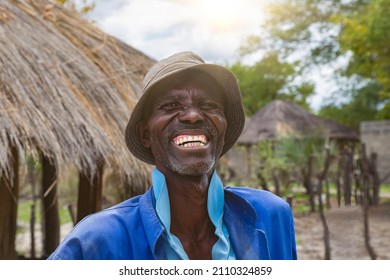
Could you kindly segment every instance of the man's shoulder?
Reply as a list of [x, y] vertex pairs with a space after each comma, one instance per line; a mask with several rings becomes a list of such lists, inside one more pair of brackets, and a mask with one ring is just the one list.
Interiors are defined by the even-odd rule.
[[123, 209], [130, 209], [138, 207], [139, 205], [140, 200], [144, 194], [142, 195], [138, 195], [127, 199], [106, 209], [102, 211], [105, 212], [111, 212]]
[[225, 188], [226, 191], [239, 195], [247, 199], [252, 199], [271, 200], [277, 202], [284, 202], [284, 200], [280, 197], [276, 195], [269, 191], [252, 188], [248, 187], [240, 186], [229, 186]]
[[247, 187], [230, 186], [225, 188], [226, 191], [234, 195], [237, 195], [243, 198], [247, 201], [253, 206], [257, 209], [260, 208], [268, 208], [266, 209], [275, 208], [288, 208], [290, 207], [287, 202], [280, 197], [276, 195], [269, 191], [268, 191]]
[[77, 224], [76, 228], [79, 227], [84, 229], [89, 227], [94, 229], [102, 227], [107, 231], [108, 230], [107, 225], [108, 223], [112, 224], [111, 229], [114, 231], [116, 224], [122, 224], [124, 220], [128, 221], [132, 221], [136, 220], [140, 216], [139, 211], [140, 200], [143, 195], [139, 195], [128, 199], [124, 201], [105, 209], [87, 216]]
[[[147, 244], [141, 214], [142, 202], [147, 194], [133, 197], [111, 207], [87, 216], [76, 225], [49, 259], [129, 259], [133, 258], [135, 253], [140, 247], [144, 248]], [[127, 248], [123, 251], [121, 248]]]

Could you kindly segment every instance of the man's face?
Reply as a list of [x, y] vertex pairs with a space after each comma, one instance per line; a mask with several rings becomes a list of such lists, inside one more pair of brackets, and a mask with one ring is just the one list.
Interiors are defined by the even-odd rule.
[[151, 149], [155, 159], [156, 167], [161, 171], [172, 171], [181, 175], [198, 176], [205, 174], [212, 170], [223, 149], [225, 133], [227, 124], [224, 113], [223, 102], [223, 97], [220, 89], [208, 76], [185, 76], [177, 82], [172, 82], [157, 88], [157, 93], [150, 101], [150, 110], [144, 121], [139, 124], [138, 132], [145, 146]]

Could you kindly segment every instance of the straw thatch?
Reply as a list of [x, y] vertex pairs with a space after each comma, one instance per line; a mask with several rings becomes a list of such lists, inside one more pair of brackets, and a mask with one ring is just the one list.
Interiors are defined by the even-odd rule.
[[323, 120], [312, 114], [295, 104], [288, 101], [278, 100], [274, 100], [254, 114], [247, 122], [241, 135], [237, 143], [243, 145], [251, 145], [267, 139], [274, 139], [291, 136], [294, 137], [303, 137], [311, 135], [321, 136], [331, 139], [357, 141], [359, 140], [358, 134], [351, 129], [340, 124], [332, 120]]
[[147, 181], [148, 167], [133, 157], [127, 149], [124, 140], [124, 130], [131, 111], [138, 97], [143, 77], [147, 70], [154, 62], [151, 58], [108, 35], [81, 19], [78, 15], [44, 0], [0, 0], [0, 174], [10, 174], [9, 161], [11, 148], [16, 147], [19, 151], [30, 152], [38, 151], [50, 158], [54, 158], [59, 166], [64, 166], [70, 163], [75, 164], [78, 169], [94, 173], [97, 167], [97, 162], [103, 162], [126, 175], [135, 186], [142, 186]]

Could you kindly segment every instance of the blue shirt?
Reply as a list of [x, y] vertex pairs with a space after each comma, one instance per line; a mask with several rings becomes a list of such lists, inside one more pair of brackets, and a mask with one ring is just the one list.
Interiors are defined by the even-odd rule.
[[[127, 200], [117, 205], [94, 214], [88, 216], [78, 223], [57, 248], [49, 257], [49, 259], [76, 259], [105, 260], [113, 259], [120, 260], [163, 260], [168, 258], [165, 251], [163, 238], [164, 228], [156, 212], [152, 187], [144, 194]], [[266, 191], [242, 187], [226, 187], [224, 191], [224, 208], [223, 219], [229, 234], [230, 243], [238, 260], [297, 259], [293, 218], [290, 206], [278, 196]]]
[[[235, 255], [229, 240], [229, 234], [223, 219], [224, 195], [223, 184], [214, 170], [208, 189], [208, 199], [207, 206], [210, 219], [215, 227], [216, 228], [215, 233], [218, 238], [212, 249], [212, 259], [219, 260], [235, 259]], [[163, 245], [168, 259], [173, 260], [177, 259], [188, 260], [188, 257], [179, 239], [175, 235], [170, 232], [170, 224], [171, 220], [170, 213], [170, 207], [168, 191], [164, 175], [156, 167], [152, 174], [153, 192], [155, 200], [155, 204], [156, 212], [165, 230], [163, 235], [164, 241]]]

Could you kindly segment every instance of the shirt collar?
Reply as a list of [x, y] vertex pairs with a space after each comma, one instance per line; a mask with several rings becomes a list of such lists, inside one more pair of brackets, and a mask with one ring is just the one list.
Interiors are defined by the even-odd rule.
[[[235, 257], [234, 252], [230, 244], [229, 237], [229, 233], [223, 221], [224, 199], [224, 190], [223, 185], [216, 172], [214, 171], [209, 185], [207, 206], [210, 219], [216, 228], [215, 233], [219, 238], [213, 247], [212, 252], [212, 259], [234, 259]], [[188, 259], [188, 257], [184, 250], [180, 241], [177, 237], [170, 232], [171, 219], [170, 218], [170, 208], [168, 192], [164, 174], [155, 168], [152, 173], [153, 192], [156, 203], [156, 212], [165, 230], [165, 239], [164, 246], [168, 259]]]

